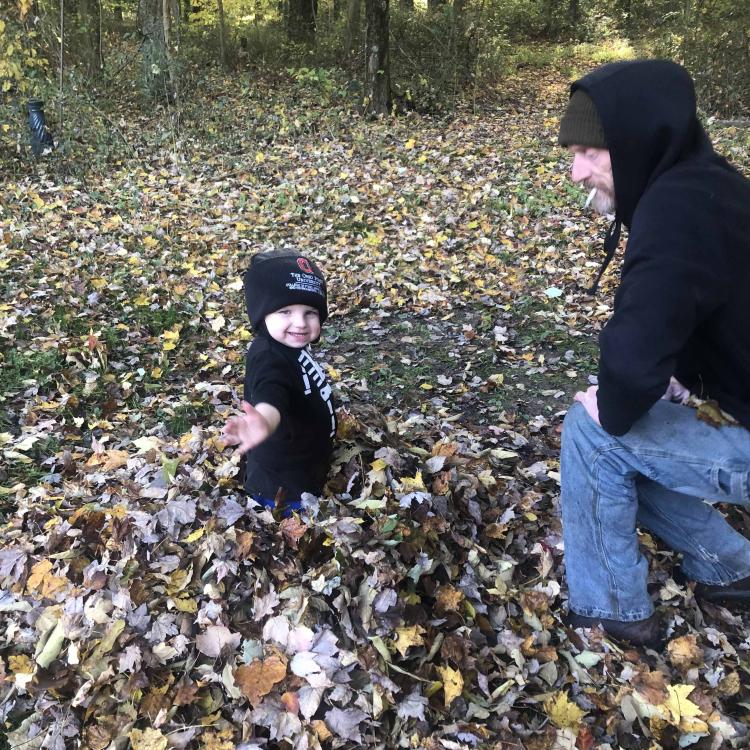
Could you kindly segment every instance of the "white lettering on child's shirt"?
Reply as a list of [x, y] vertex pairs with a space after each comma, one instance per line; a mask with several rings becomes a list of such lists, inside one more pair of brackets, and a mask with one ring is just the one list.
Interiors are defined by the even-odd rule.
[[331, 417], [331, 429], [330, 436], [333, 437], [336, 431], [336, 422], [332, 399], [332, 391], [330, 386], [326, 380], [325, 374], [320, 366], [306, 349], [302, 349], [298, 359], [302, 372], [303, 381], [305, 386], [305, 394], [309, 395], [312, 391], [310, 380], [317, 386], [321, 397], [326, 403]]

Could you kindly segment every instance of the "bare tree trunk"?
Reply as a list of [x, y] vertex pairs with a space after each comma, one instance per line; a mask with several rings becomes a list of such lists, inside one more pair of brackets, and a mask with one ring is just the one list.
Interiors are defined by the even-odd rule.
[[99, 0], [80, 0], [78, 7], [78, 25], [79, 51], [88, 77], [97, 78], [101, 73], [101, 6]]
[[347, 18], [345, 44], [345, 48], [347, 56], [351, 54], [355, 46], [356, 41], [359, 36], [361, 9], [361, 0], [349, 0], [347, 11]]
[[224, 9], [223, 0], [217, 0], [217, 4], [219, 27], [220, 57], [222, 66], [225, 70], [228, 66], [228, 63], [226, 45], [226, 29]]
[[293, 41], [312, 43], [315, 39], [317, 8], [318, 3], [317, 0], [289, 0], [289, 9], [287, 29], [288, 38]]
[[169, 86], [167, 94], [168, 98], [173, 101], [177, 101], [177, 94], [176, 73], [174, 60], [172, 52], [172, 10], [170, 0], [162, 0], [162, 16], [164, 35], [164, 48], [167, 65], [167, 70], [169, 82]]
[[176, 97], [176, 74], [172, 52], [170, 46], [171, 16], [169, 0], [139, 0], [139, 25], [143, 39], [141, 50], [142, 58], [144, 87], [148, 95], [159, 98], [165, 98], [169, 101], [174, 101]]
[[390, 96], [389, 55], [389, 0], [366, 0], [366, 63], [365, 110], [373, 114], [387, 114]]

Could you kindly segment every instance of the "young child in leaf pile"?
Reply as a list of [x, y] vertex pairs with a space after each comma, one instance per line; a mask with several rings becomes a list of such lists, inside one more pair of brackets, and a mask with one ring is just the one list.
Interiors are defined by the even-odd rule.
[[244, 488], [256, 501], [269, 508], [279, 507], [283, 516], [300, 509], [303, 492], [321, 496], [330, 464], [336, 421], [332, 390], [323, 370], [310, 353], [310, 345], [319, 339], [322, 325], [327, 317], [327, 290], [324, 276], [316, 264], [306, 256], [286, 250], [254, 255], [243, 279], [248, 315], [256, 335], [247, 352], [242, 413], [229, 419], [224, 429], [225, 439], [245, 455]]

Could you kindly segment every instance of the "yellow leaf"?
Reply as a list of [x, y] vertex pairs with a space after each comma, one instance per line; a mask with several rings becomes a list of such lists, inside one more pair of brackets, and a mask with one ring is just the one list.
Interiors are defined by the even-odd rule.
[[145, 294], [141, 294], [134, 300], [134, 304], [139, 307], [148, 306], [150, 302], [149, 298]]
[[405, 477], [401, 479], [401, 485], [404, 491], [408, 492], [411, 491], [425, 491], [426, 489], [421, 472], [419, 468], [413, 478]]
[[559, 690], [556, 694], [547, 699], [544, 703], [544, 709], [551, 721], [557, 726], [562, 729], [576, 729], [580, 724], [585, 712], [570, 700], [566, 692]]
[[404, 658], [409, 648], [413, 646], [421, 646], [424, 642], [423, 635], [426, 631], [419, 625], [396, 628], [397, 639], [394, 646]]
[[146, 247], [151, 248], [158, 246], [159, 242], [153, 237], [149, 235], [144, 238], [143, 243]]
[[181, 612], [194, 613], [198, 611], [198, 605], [195, 599], [187, 597], [185, 598], [173, 598], [172, 600], [177, 610]]
[[163, 373], [162, 369], [158, 367], [156, 367], [152, 369], [151, 373], [151, 377], [156, 380], [160, 379], [162, 377]]
[[91, 278], [91, 284], [97, 291], [107, 286], [108, 282], [103, 278], [99, 277]]
[[666, 720], [677, 726], [683, 718], [698, 716], [701, 712], [699, 707], [687, 698], [694, 689], [693, 685], [678, 684], [673, 686], [671, 685], [667, 686], [669, 697], [661, 707], [666, 709], [669, 715]]
[[19, 655], [9, 655], [8, 659], [9, 667], [12, 673], [17, 674], [32, 674], [34, 671], [34, 664], [28, 655], [21, 654]]
[[132, 441], [133, 445], [138, 448], [138, 453], [145, 453], [152, 449], [159, 448], [162, 444], [162, 440], [154, 436], [144, 436]]
[[696, 634], [691, 634], [676, 638], [669, 642], [667, 648], [669, 659], [673, 666], [679, 669], [685, 670], [691, 667], [702, 664], [704, 660], [704, 656], [702, 648], [698, 644]]
[[255, 159], [256, 163], [261, 163], [265, 161], [265, 155], [261, 152], [257, 152], [255, 156]]
[[194, 531], [184, 538], [184, 543], [191, 543], [196, 541], [200, 539], [204, 535], [205, 529], [201, 528]]
[[411, 138], [412, 139], [407, 140], [404, 146], [405, 150], [410, 150], [414, 148], [415, 146], [415, 139]]
[[42, 598], [49, 598], [67, 586], [69, 582], [67, 578], [63, 576], [56, 576], [51, 573], [53, 565], [49, 560], [43, 560], [33, 565], [27, 584], [27, 589], [28, 593], [38, 592]]
[[423, 390], [431, 390], [435, 387], [432, 384], [428, 383], [423, 383], [418, 387]]
[[682, 733], [691, 734], [709, 734], [709, 727], [707, 723], [700, 719], [693, 717], [683, 717], [680, 721], [679, 728]]
[[448, 666], [444, 667], [437, 667], [437, 671], [440, 673], [443, 684], [445, 703], [445, 707], [448, 708], [455, 698], [461, 695], [464, 683], [463, 678], [460, 672]]
[[388, 464], [380, 457], [371, 463], [371, 469], [374, 471], [381, 471], [385, 469]]
[[166, 750], [168, 743], [168, 738], [158, 729], [148, 728], [144, 730], [135, 729], [131, 730], [128, 736], [129, 737], [132, 750]]

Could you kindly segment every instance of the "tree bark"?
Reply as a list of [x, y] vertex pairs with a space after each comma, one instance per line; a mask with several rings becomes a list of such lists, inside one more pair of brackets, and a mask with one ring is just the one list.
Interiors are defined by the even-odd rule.
[[101, 7], [98, 0], [80, 0], [78, 7], [78, 30], [79, 52], [88, 77], [97, 78], [101, 73], [101, 32], [100, 17]]
[[366, 0], [366, 66], [365, 107], [366, 111], [372, 114], [387, 114], [390, 97], [389, 52], [389, 0]]
[[568, 10], [569, 25], [572, 33], [578, 38], [578, 26], [580, 19], [580, 0], [570, 0]]
[[287, 29], [288, 38], [292, 41], [308, 43], [314, 42], [316, 27], [317, 5], [317, 0], [289, 0], [289, 11]]
[[[141, 49], [143, 69], [143, 82], [146, 93], [150, 96], [174, 101], [176, 94], [172, 55], [168, 47], [171, 24], [169, 0], [140, 0], [139, 9], [139, 26], [144, 40]], [[166, 10], [167, 18], [163, 18]]]
[[352, 53], [359, 35], [361, 11], [361, 0], [349, 0], [347, 11], [347, 18], [345, 42], [345, 49], [348, 57]]
[[222, 66], [225, 70], [228, 66], [228, 62], [226, 44], [226, 27], [223, 0], [217, 0], [218, 21], [218, 25], [220, 48], [220, 58]]

